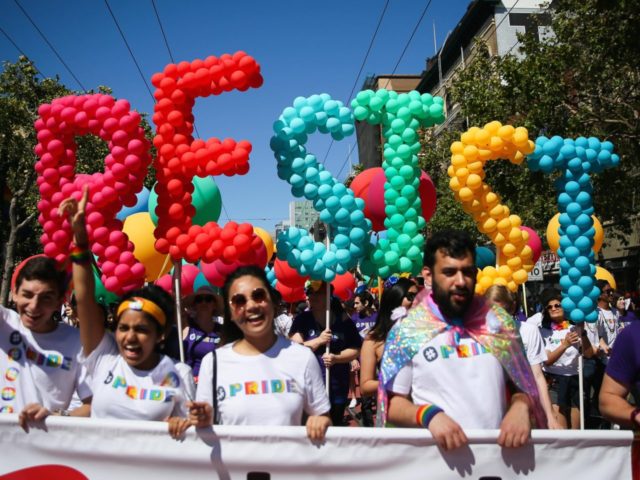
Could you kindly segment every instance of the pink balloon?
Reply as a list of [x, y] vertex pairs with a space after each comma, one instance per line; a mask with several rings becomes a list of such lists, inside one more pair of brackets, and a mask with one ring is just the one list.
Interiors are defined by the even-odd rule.
[[[181, 296], [186, 296], [193, 293], [193, 287], [196, 276], [201, 272], [196, 266], [189, 264], [182, 264], [181, 281]], [[154, 283], [168, 292], [172, 294], [172, 274], [165, 274]]]
[[213, 285], [218, 287], [222, 287], [227, 276], [221, 274], [216, 267], [215, 262], [211, 263], [200, 262], [200, 266], [201, 270], [207, 280]]
[[521, 230], [526, 231], [529, 235], [528, 245], [530, 246], [533, 252], [533, 262], [535, 263], [540, 258], [542, 251], [542, 242], [539, 236], [534, 230], [529, 227], [525, 226], [520, 226]]

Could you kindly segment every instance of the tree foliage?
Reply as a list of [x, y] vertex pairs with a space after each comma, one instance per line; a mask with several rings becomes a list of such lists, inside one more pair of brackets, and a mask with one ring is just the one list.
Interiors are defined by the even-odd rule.
[[[591, 0], [565, 0], [549, 6], [552, 33], [545, 35], [521, 35], [519, 47], [504, 57], [490, 56], [485, 46], [478, 43], [472, 62], [456, 74], [448, 90], [454, 102], [460, 105], [460, 118], [468, 120], [468, 126], [480, 126], [494, 120], [528, 128], [532, 140], [540, 135], [565, 137], [592, 136], [612, 141], [621, 159], [620, 167], [593, 176], [595, 209], [599, 220], [615, 222], [620, 233], [630, 233], [630, 216], [638, 213], [638, 172], [640, 149], [640, 12], [635, 1]], [[525, 166], [515, 166], [506, 161], [487, 164], [486, 180], [511, 208], [528, 225], [543, 233], [548, 221], [557, 211], [552, 177], [529, 171]], [[436, 171], [439, 199], [438, 211], [432, 222], [432, 228], [438, 227], [468, 225], [467, 218], [462, 218], [448, 186], [448, 176], [436, 164], [449, 164], [450, 154], [447, 148], [464, 131], [461, 126], [425, 143], [426, 169], [431, 173]]]

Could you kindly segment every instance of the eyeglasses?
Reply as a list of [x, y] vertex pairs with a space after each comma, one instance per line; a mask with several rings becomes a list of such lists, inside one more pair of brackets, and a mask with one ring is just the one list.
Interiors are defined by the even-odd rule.
[[560, 309], [562, 308], [561, 304], [557, 303], [559, 304], [555, 304], [549, 305], [545, 308], [548, 310], [553, 310]]
[[[230, 302], [229, 300], [230, 305], [236, 309], [239, 309], [245, 307], [249, 299], [242, 293], [237, 293], [231, 297]], [[258, 287], [251, 292], [250, 296], [251, 300], [257, 303], [262, 303], [266, 301], [268, 297], [267, 291], [263, 287]]]
[[417, 292], [408, 292], [405, 296], [406, 299], [410, 302], [412, 302], [415, 298], [417, 294]]
[[214, 301], [214, 296], [210, 295], [196, 295], [194, 298], [194, 304], [205, 303], [210, 303]]

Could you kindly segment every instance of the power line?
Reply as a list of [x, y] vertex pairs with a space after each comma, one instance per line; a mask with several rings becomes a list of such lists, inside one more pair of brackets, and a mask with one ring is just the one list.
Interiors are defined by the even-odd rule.
[[384, 88], [386, 88], [391, 80], [391, 76], [394, 75], [406, 52], [412, 40], [429, 8], [433, 0], [429, 0], [417, 22], [406, 44], [387, 81]]
[[[375, 39], [377, 35], [383, 19], [389, 4], [389, 0], [387, 0], [384, 6], [371, 39], [366, 53], [362, 62], [358, 73], [348, 97], [345, 103], [348, 103], [352, 96], [357, 86], [358, 81], [363, 70], [367, 60], [370, 53]], [[333, 138], [330, 143], [326, 153], [322, 161], [323, 166], [327, 159], [334, 142]]]
[[138, 71], [143, 82], [148, 92], [152, 99], [153, 103], [155, 103], [155, 99], [147, 83], [144, 75], [134, 55], [132, 50], [129, 45], [123, 32], [107, 0], [103, 0], [124, 42]]
[[156, 18], [160, 28], [164, 41], [172, 63], [175, 63], [165, 32], [156, 6], [155, 0], [151, 0], [152, 5], [155, 13]]
[[[41, 37], [53, 52], [69, 73], [78, 84], [85, 93], [87, 90], [70, 68], [55, 48], [40, 29], [35, 22], [19, 2], [18, 0], [14, 0], [14, 2], [19, 8], [22, 12], [39, 34]], [[16, 46], [14, 42], [10, 40], [15, 46]]]

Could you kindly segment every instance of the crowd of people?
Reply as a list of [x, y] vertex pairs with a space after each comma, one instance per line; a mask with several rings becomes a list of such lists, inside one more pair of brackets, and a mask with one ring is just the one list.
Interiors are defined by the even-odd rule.
[[[467, 429], [500, 429], [499, 445], [516, 448], [527, 442], [532, 428], [579, 428], [583, 420], [588, 428], [639, 428], [640, 348], [640, 322], [634, 315], [634, 306], [602, 281], [596, 324], [573, 324], [565, 318], [560, 292], [550, 287], [541, 293], [542, 312], [527, 318], [515, 294], [500, 285], [490, 288], [484, 297], [475, 295], [476, 271], [474, 242], [462, 231], [437, 232], [426, 243], [422, 274], [417, 278], [394, 275], [385, 281], [379, 298], [361, 284], [350, 301], [342, 302], [332, 295], [331, 285], [321, 281], [306, 282], [307, 302], [285, 306], [260, 267], [242, 266], [228, 276], [220, 296], [212, 287], [202, 287], [183, 299], [185, 324], [182, 332], [176, 331], [173, 298], [153, 284], [125, 295], [110, 314], [96, 301], [92, 261], [84, 218], [85, 197], [82, 201], [66, 200], [61, 207], [73, 227], [75, 247], [71, 253], [73, 295], [65, 304], [68, 278], [51, 259], [39, 255], [17, 267], [11, 293], [16, 310], [0, 307], [0, 413], [19, 413], [18, 420], [25, 430], [50, 415], [166, 421], [170, 435], [179, 439], [189, 427], [209, 428], [213, 425], [306, 425], [309, 439], [321, 440], [329, 427], [351, 424], [427, 428], [442, 449], [449, 450], [467, 444]], [[184, 362], [179, 361], [179, 342], [183, 342]]]

